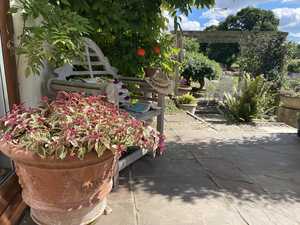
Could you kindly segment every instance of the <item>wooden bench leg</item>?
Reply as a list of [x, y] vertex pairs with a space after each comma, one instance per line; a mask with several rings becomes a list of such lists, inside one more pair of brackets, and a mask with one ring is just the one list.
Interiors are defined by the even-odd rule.
[[120, 173], [119, 168], [119, 161], [118, 159], [115, 167], [115, 168], [113, 180], [113, 191], [116, 191], [118, 189], [119, 183], [119, 171]]

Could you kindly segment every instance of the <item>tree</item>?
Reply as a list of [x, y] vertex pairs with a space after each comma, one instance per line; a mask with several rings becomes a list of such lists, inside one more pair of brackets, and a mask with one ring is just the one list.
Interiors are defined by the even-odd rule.
[[[228, 16], [225, 20], [218, 25], [220, 26], [213, 26], [209, 27], [204, 31], [277, 31], [279, 24], [279, 19], [276, 18], [273, 12], [269, 10], [265, 10], [251, 7], [247, 7], [240, 11], [235, 15]], [[209, 44], [206, 50], [208, 57], [217, 61], [229, 67], [237, 60], [240, 51], [238, 43], [218, 43], [216, 44]]]
[[273, 12], [269, 10], [260, 9], [251, 7], [247, 7], [238, 12], [236, 15], [232, 15], [227, 17], [224, 22], [220, 23], [219, 27], [218, 25], [218, 30], [243, 31], [277, 31], [278, 29], [279, 23], [279, 19], [277, 19]]
[[[90, 37], [99, 45], [114, 67], [118, 68], [120, 73], [129, 76], [133, 76], [142, 75], [144, 65], [141, 61], [145, 60], [150, 61], [154, 47], [159, 45], [161, 40], [161, 30], [166, 29], [166, 19], [163, 14], [163, 8], [171, 12], [173, 16], [179, 14], [189, 15], [193, 7], [201, 8], [202, 7], [210, 7], [214, 5], [215, 0], [129, 0], [96, 0], [49, 0], [54, 4], [58, 4], [64, 8], [68, 8], [72, 11], [76, 12], [81, 16], [88, 19], [92, 27], [92, 31], [90, 33]], [[143, 59], [135, 53], [142, 47], [146, 53]]]

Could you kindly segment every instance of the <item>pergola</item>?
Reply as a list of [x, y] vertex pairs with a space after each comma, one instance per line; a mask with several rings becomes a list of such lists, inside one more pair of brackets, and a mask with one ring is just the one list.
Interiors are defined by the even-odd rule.
[[208, 44], [217, 43], [237, 43], [240, 45], [241, 53], [246, 49], [249, 42], [249, 41], [253, 41], [256, 39], [260, 39], [270, 40], [275, 37], [284, 39], [285, 40], [288, 35], [288, 33], [284, 32], [262, 31], [258, 32], [252, 31], [183, 31], [183, 36], [185, 36], [195, 38], [201, 43], [210, 43]]
[[[263, 31], [204, 31], [185, 31], [179, 32], [179, 30], [176, 34], [176, 47], [182, 49], [183, 47], [183, 43], [182, 36], [190, 37], [197, 39], [201, 43], [213, 44], [214, 43], [237, 43], [240, 45], [240, 49], [241, 55], [248, 49], [249, 43], [254, 41], [258, 39], [264, 39], [265, 41], [269, 41], [276, 37], [276, 38], [281, 39], [285, 41], [289, 33], [285, 32]], [[179, 82], [180, 76], [178, 68], [176, 72], [175, 83], [175, 94], [177, 94], [177, 90]], [[178, 56], [178, 60], [181, 61], [183, 60], [183, 52], [181, 51]]]

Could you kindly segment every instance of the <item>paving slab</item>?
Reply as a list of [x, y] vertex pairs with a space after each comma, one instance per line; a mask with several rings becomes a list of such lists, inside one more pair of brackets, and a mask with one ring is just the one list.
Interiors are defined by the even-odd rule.
[[[256, 123], [256, 125], [228, 125], [221, 119], [205, 118], [198, 120], [183, 113], [166, 116], [166, 123], [167, 151], [164, 156], [154, 159], [150, 156], [146, 156], [122, 172], [120, 178], [120, 188], [108, 196], [109, 204], [113, 210], [112, 214], [100, 217], [94, 224], [99, 225], [300, 225], [300, 140], [296, 135], [295, 129], [280, 123]], [[34, 225], [27, 210], [23, 219], [19, 225]]]

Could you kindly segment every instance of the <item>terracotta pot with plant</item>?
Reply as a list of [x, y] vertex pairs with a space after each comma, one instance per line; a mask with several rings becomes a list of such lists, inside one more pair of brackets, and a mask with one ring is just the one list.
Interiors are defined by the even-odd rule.
[[106, 206], [106, 197], [112, 189], [112, 178], [114, 174], [114, 167], [119, 156], [127, 150], [126, 146], [138, 146], [156, 151], [159, 141], [159, 136], [157, 132], [131, 117], [126, 113], [118, 110], [115, 106], [107, 102], [100, 96], [94, 96], [86, 97], [80, 94], [60, 92], [55, 100], [43, 99], [43, 106], [32, 109], [26, 109], [23, 105], [15, 106], [7, 116], [0, 119], [0, 150], [6, 155], [14, 160], [19, 181], [22, 187], [22, 195], [24, 200], [31, 208], [31, 216], [36, 223], [46, 225], [79, 225], [88, 224], [101, 215]]
[[195, 114], [195, 113], [197, 106], [197, 99], [193, 96], [189, 94], [187, 94], [177, 97], [176, 101], [178, 108], [185, 110], [193, 114]]

